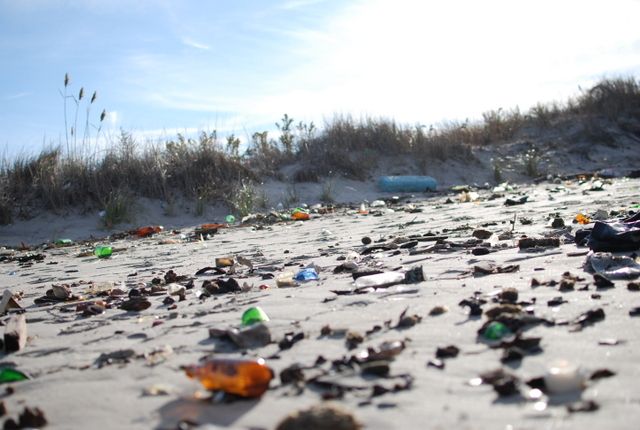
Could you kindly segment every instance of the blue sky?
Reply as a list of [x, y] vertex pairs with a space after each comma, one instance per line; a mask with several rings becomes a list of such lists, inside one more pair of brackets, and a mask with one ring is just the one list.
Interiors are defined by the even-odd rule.
[[[98, 91], [98, 98], [91, 110], [92, 124], [104, 108], [108, 113], [103, 129], [106, 136], [122, 128], [142, 140], [213, 129], [245, 137], [255, 131], [271, 130], [285, 112], [296, 120], [313, 121], [320, 125], [337, 114], [391, 117], [403, 123], [437, 124], [443, 121], [473, 119], [490, 109], [519, 107], [524, 110], [539, 102], [561, 100], [605, 76], [640, 76], [640, 33], [637, 29], [640, 1], [550, 0], [529, 1], [475, 0], [428, 1], [424, 0], [250, 0], [208, 1], [0, 0], [0, 149], [7, 153], [39, 151], [43, 144], [62, 144], [65, 138], [62, 91], [65, 72], [71, 76], [70, 93]], [[79, 114], [78, 129], [84, 131], [84, 107]], [[72, 101], [68, 109], [71, 124], [75, 110]]]

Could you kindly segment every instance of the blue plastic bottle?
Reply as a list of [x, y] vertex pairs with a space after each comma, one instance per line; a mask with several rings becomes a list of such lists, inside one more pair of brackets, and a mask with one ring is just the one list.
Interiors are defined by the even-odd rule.
[[437, 183], [435, 179], [429, 176], [381, 176], [378, 181], [378, 186], [381, 191], [388, 192], [416, 192], [435, 191], [437, 187]]

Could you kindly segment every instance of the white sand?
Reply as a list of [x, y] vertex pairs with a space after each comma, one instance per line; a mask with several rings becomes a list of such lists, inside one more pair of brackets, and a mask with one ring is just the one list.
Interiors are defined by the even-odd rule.
[[[531, 197], [528, 204], [505, 208], [503, 198], [445, 205], [446, 195], [409, 200], [424, 211], [417, 213], [398, 211], [377, 217], [342, 210], [301, 223], [280, 223], [257, 230], [248, 226], [223, 229], [210, 240], [189, 242], [169, 232], [147, 239], [130, 238], [109, 242], [117, 249], [112, 258], [77, 257], [87, 246], [43, 250], [45, 260], [23, 268], [16, 262], [0, 262], [0, 286], [25, 295], [21, 301], [27, 312], [30, 339], [25, 349], [2, 359], [33, 375], [33, 380], [11, 384], [15, 393], [3, 399], [10, 416], [15, 418], [25, 405], [42, 408], [52, 429], [123, 429], [174, 429], [178, 420], [191, 420], [208, 428], [272, 428], [289, 412], [322, 402], [319, 392], [307, 388], [299, 397], [275, 379], [263, 398], [219, 405], [193, 398], [194, 392], [203, 389], [179, 369], [213, 351], [216, 343], [208, 338], [208, 328], [239, 325], [242, 312], [250, 306], [260, 305], [272, 319], [268, 324], [276, 343], [288, 332], [304, 332], [306, 338], [267, 363], [278, 373], [295, 362], [310, 366], [320, 354], [331, 360], [356, 353], [346, 349], [344, 339], [319, 338], [323, 325], [363, 332], [388, 319], [394, 322], [407, 306], [410, 314], [423, 316], [422, 322], [405, 330], [386, 329], [367, 338], [361, 347], [376, 346], [385, 340], [407, 339], [407, 347], [391, 365], [391, 375], [410, 373], [415, 379], [413, 389], [374, 397], [369, 405], [358, 406], [368, 396], [351, 392], [339, 401], [368, 428], [471, 428], [635, 428], [640, 414], [638, 319], [628, 316], [629, 308], [640, 305], [640, 293], [627, 291], [626, 281], [616, 281], [616, 288], [597, 292], [602, 298], [595, 299], [592, 278], [583, 268], [584, 256], [571, 257], [577, 246], [568, 244], [539, 253], [519, 252], [514, 240], [501, 241], [498, 252], [476, 258], [462, 247], [454, 252], [408, 256], [408, 250], [380, 252], [368, 263], [388, 269], [423, 265], [427, 281], [360, 295], [337, 296], [329, 291], [353, 288], [350, 274], [333, 274], [339, 256], [362, 249], [361, 238], [366, 235], [374, 240], [432, 232], [449, 235], [449, 240], [462, 241], [471, 238], [471, 230], [441, 232], [468, 224], [472, 228], [496, 222], [486, 228], [496, 233], [508, 230], [515, 213], [534, 222], [530, 225], [516, 224], [515, 235], [550, 233], [547, 216], [557, 212], [572, 229], [571, 219], [580, 211], [625, 210], [638, 201], [639, 180], [616, 179], [601, 192], [588, 191], [589, 184], [563, 183], [566, 189], [554, 190], [559, 184], [546, 183], [521, 189]], [[609, 368], [617, 375], [592, 383], [580, 394], [601, 404], [597, 412], [568, 414], [562, 401], [537, 411], [533, 402], [499, 398], [490, 386], [471, 387], [466, 382], [482, 372], [500, 367], [500, 350], [492, 350], [477, 341], [476, 332], [485, 318], [469, 318], [457, 303], [477, 291], [488, 295], [501, 287], [516, 287], [522, 300], [536, 299], [535, 314], [552, 319], [570, 319], [589, 309], [603, 307], [607, 318], [579, 332], [570, 332], [568, 326], [537, 327], [527, 331], [527, 336], [541, 336], [543, 352], [506, 367], [524, 379], [542, 375], [550, 362], [563, 357], [589, 370]], [[216, 256], [245, 256], [257, 267], [271, 267], [274, 274], [312, 263], [321, 266], [321, 280], [292, 288], [275, 288], [275, 280], [263, 280], [240, 265], [234, 278], [254, 286], [250, 292], [224, 295], [199, 302], [192, 293], [171, 312], [162, 302], [166, 295], [151, 296], [152, 307], [137, 314], [109, 308], [103, 315], [84, 318], [74, 312], [63, 312], [63, 304], [38, 307], [32, 302], [55, 283], [110, 282], [126, 290], [173, 270], [178, 274], [192, 276], [200, 267], [213, 266]], [[30, 243], [68, 236], [77, 239], [88, 234], [108, 234], [95, 229], [96, 216], [60, 220], [53, 230], [51, 219], [44, 218], [2, 229], [1, 243]], [[94, 363], [101, 354], [129, 348], [141, 355], [169, 345], [172, 351], [163, 362], [151, 366], [144, 357], [98, 369]], [[531, 279], [558, 280], [565, 270], [585, 278], [588, 290], [562, 293], [551, 287], [531, 288]], [[520, 265], [519, 272], [476, 277], [465, 275], [478, 260]], [[457, 358], [448, 359], [442, 371], [426, 365], [439, 346], [456, 345], [462, 350]], [[356, 375], [342, 380], [350, 383], [392, 386], [397, 380], [370, 381]], [[143, 396], [143, 389], [159, 384], [170, 387], [166, 396]], [[174, 223], [187, 235], [203, 220], [191, 218]], [[274, 344], [248, 351], [248, 356], [270, 356], [279, 349]], [[354, 194], [353, 201], [376, 198], [373, 188], [364, 184], [362, 194]], [[435, 305], [446, 305], [450, 311], [436, 318], [427, 315]], [[547, 300], [562, 295], [569, 303], [548, 308]], [[600, 346], [599, 339], [616, 338], [626, 342], [615, 346]], [[72, 288], [74, 293], [85, 295], [86, 284]], [[212, 275], [195, 279], [196, 290]], [[271, 289], [257, 290], [259, 284], [268, 284]], [[491, 192], [480, 191], [482, 199]]]

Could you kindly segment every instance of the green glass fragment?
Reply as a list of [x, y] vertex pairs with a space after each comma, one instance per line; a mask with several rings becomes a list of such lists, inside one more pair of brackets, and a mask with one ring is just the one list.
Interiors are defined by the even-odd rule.
[[485, 328], [484, 333], [484, 337], [490, 340], [498, 340], [511, 333], [510, 332], [509, 328], [502, 323], [495, 321], [493, 321]]
[[27, 375], [20, 371], [16, 369], [12, 368], [2, 368], [0, 371], [0, 383], [7, 383], [21, 381], [25, 380], [30, 379]]
[[111, 246], [97, 246], [94, 251], [95, 255], [99, 258], [103, 258], [110, 257], [112, 254], [113, 250]]
[[269, 321], [269, 318], [265, 312], [259, 307], [251, 307], [244, 312], [242, 316], [242, 325], [247, 326], [256, 323], [267, 321]]

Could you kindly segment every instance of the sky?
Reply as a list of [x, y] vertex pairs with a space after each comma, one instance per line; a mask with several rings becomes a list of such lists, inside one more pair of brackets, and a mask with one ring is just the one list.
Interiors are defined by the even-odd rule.
[[[540, 102], [562, 101], [606, 77], [640, 77], [640, 31], [636, 22], [640, 14], [640, 0], [482, 0], [213, 0], [207, 1], [185, 0], [0, 0], [0, 154], [39, 152], [45, 146], [65, 145], [64, 75], [70, 75], [66, 101], [67, 127], [76, 126], [78, 139], [85, 135], [88, 97], [97, 90], [97, 98], [89, 110], [88, 140], [95, 139], [99, 124], [103, 141], [124, 130], [140, 141], [170, 139], [178, 133], [188, 134], [217, 130], [220, 137], [232, 133], [246, 140], [254, 131], [275, 131], [275, 123], [286, 113], [295, 120], [323, 125], [337, 115], [390, 118], [404, 124], [427, 124], [480, 119], [483, 112], [497, 108], [526, 110]], [[81, 86], [86, 92], [76, 115], [76, 99]], [[103, 108], [107, 114], [102, 124], [98, 119]]]

